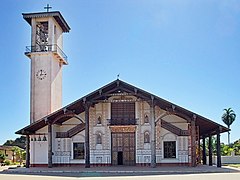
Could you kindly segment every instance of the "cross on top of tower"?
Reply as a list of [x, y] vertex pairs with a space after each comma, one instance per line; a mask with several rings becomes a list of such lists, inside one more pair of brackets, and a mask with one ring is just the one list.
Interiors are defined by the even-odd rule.
[[51, 5], [50, 7], [48, 3], [46, 7], [43, 8], [47, 10], [48, 13], [50, 11], [48, 10], [52, 8]]

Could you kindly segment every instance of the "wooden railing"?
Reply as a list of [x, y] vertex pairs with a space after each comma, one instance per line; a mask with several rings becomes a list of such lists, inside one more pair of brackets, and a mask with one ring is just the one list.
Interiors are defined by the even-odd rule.
[[56, 138], [68, 138], [68, 133], [66, 132], [56, 132]]
[[56, 138], [70, 138], [77, 134], [78, 133], [84, 130], [85, 128], [85, 123], [80, 123], [82, 124], [79, 124], [72, 128], [66, 132], [56, 132]]
[[80, 123], [82, 124], [79, 124], [76, 126], [67, 131], [68, 132], [68, 136], [71, 138], [72, 137], [78, 133], [84, 130], [85, 128], [85, 123]]
[[138, 119], [108, 119], [109, 125], [136, 125], [136, 120]]
[[178, 135], [179, 136], [189, 136], [189, 131], [187, 130], [183, 130], [177, 127], [170, 123], [163, 120], [161, 120], [161, 127], [162, 127], [167, 130], [173, 133], [174, 134]]

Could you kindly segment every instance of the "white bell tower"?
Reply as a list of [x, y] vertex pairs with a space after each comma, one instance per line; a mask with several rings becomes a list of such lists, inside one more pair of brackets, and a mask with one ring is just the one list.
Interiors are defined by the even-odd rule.
[[31, 59], [31, 103], [30, 113], [31, 123], [32, 123], [58, 109], [62, 107], [62, 69], [63, 65], [68, 65], [67, 58], [63, 51], [63, 32], [69, 32], [70, 28], [67, 23], [64, 19], [60, 12], [56, 11], [50, 12], [28, 13], [23, 13], [23, 18], [28, 22], [31, 27], [31, 46], [27, 46], [26, 49], [25, 55]]

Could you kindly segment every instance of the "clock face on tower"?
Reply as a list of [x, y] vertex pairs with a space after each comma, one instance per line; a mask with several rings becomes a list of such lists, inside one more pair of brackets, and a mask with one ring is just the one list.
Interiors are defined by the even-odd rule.
[[44, 80], [42, 79], [46, 78], [47, 74], [45, 70], [41, 69], [37, 71], [36, 76], [39, 80]]

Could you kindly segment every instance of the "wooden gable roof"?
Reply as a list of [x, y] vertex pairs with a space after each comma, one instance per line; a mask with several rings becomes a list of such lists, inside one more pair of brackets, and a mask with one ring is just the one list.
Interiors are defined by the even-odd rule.
[[195, 113], [163, 99], [146, 91], [136, 87], [118, 79], [104, 86], [81, 98], [48, 115], [37, 121], [27, 126], [16, 132], [16, 134], [34, 134], [37, 130], [42, 128], [48, 124], [57, 124], [61, 125], [61, 124], [74, 116], [74, 114], [79, 114], [85, 111], [84, 106], [86, 102], [90, 103], [92, 106], [97, 103], [101, 102], [105, 102], [108, 98], [115, 94], [123, 93], [127, 93], [128, 95], [132, 95], [144, 101], [150, 102], [150, 101], [154, 100], [155, 105], [159, 106], [162, 109], [168, 111], [172, 111], [173, 114], [185, 119], [189, 122], [193, 120], [193, 116], [196, 121], [196, 125], [199, 126], [200, 136], [209, 135], [213, 135], [217, 133], [217, 130], [220, 130], [220, 134], [221, 133], [229, 131], [229, 129], [213, 121]]

